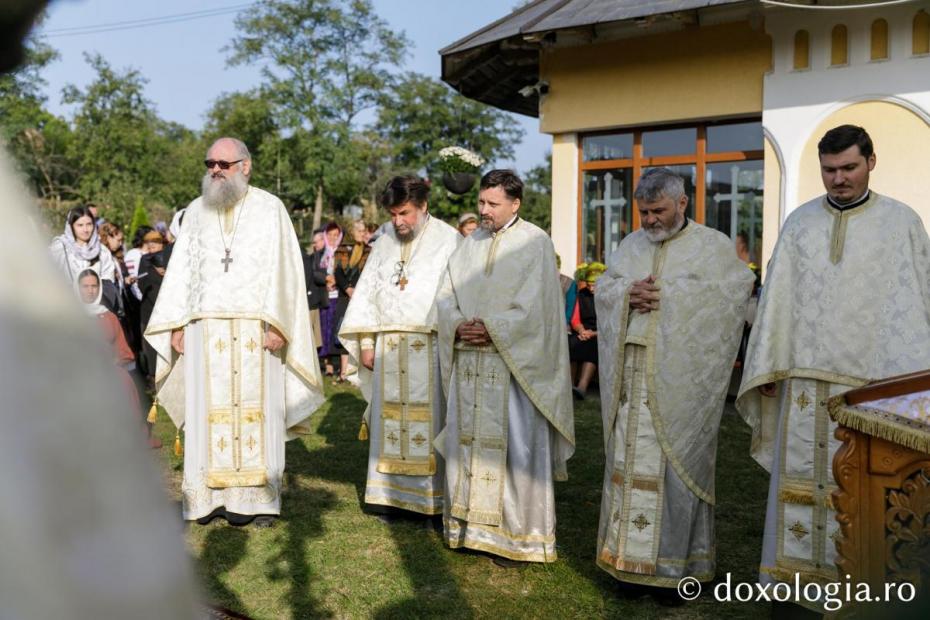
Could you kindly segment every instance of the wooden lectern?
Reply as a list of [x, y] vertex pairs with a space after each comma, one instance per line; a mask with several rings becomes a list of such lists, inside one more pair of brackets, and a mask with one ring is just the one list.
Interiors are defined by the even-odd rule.
[[926, 613], [930, 599], [930, 370], [880, 381], [829, 399], [830, 416], [839, 424], [835, 436], [844, 443], [834, 456], [833, 469], [838, 488], [832, 495], [842, 535], [837, 540], [837, 563], [841, 579], [848, 574], [854, 583], [868, 583], [874, 592], [885, 592], [884, 584], [909, 582], [915, 586], [918, 599], [902, 607], [885, 605], [854, 608], [851, 612], [862, 617], [899, 617], [895, 611]]

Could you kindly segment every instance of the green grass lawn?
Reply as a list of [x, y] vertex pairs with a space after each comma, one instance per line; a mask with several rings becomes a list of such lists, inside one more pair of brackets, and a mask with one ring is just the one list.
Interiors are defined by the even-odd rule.
[[[497, 568], [485, 555], [446, 549], [439, 533], [404, 520], [389, 526], [362, 512], [368, 444], [356, 439], [364, 402], [355, 389], [327, 384], [328, 402], [313, 416], [314, 435], [287, 443], [286, 490], [283, 497], [281, 518], [272, 529], [234, 528], [219, 519], [207, 526], [189, 525], [185, 536], [209, 600], [257, 619], [352, 618], [517, 618], [734, 618], [769, 617], [768, 603], [718, 603], [706, 592], [696, 601], [675, 609], [659, 606], [650, 597], [632, 600], [620, 595], [616, 582], [594, 565], [603, 465], [603, 451], [599, 404], [593, 398], [576, 407], [577, 450], [569, 465], [570, 481], [556, 483], [558, 561], [548, 565], [535, 564], [515, 569]], [[716, 517], [718, 578], [731, 571], [733, 583], [756, 581], [763, 529], [767, 474], [749, 458], [749, 431], [728, 405], [719, 440]], [[172, 454], [174, 428], [163, 415], [156, 429], [165, 442], [163, 451], [171, 496], [179, 499], [181, 460]]]

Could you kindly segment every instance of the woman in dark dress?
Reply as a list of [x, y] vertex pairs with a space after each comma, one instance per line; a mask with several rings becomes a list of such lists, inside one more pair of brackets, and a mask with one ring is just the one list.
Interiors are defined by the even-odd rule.
[[334, 276], [336, 265], [335, 254], [341, 243], [343, 236], [342, 230], [335, 222], [331, 222], [324, 227], [324, 237], [325, 245], [319, 262], [320, 270], [325, 272], [325, 283], [328, 307], [321, 309], [320, 316], [322, 336], [319, 357], [324, 363], [324, 374], [330, 376], [334, 374], [334, 366], [339, 363], [339, 358], [345, 351], [338, 339], [338, 330], [342, 315], [337, 313], [340, 294]]
[[[337, 248], [335, 256], [336, 265], [334, 275], [336, 286], [339, 292], [337, 303], [336, 315], [340, 325], [370, 252], [370, 247], [366, 242], [369, 237], [367, 224], [362, 220], [357, 220], [353, 222], [351, 231], [352, 243], [343, 243]], [[344, 381], [348, 363], [348, 355], [342, 350], [340, 357], [340, 373], [337, 382]]]
[[594, 298], [597, 278], [606, 270], [605, 266], [599, 263], [591, 263], [587, 268], [584, 278], [586, 284], [584, 288], [579, 287], [571, 323], [572, 332], [569, 336], [569, 347], [570, 359], [574, 366], [580, 364], [577, 383], [573, 388], [574, 396], [579, 400], [584, 399], [587, 389], [597, 370], [598, 354], [597, 331], [597, 319]]

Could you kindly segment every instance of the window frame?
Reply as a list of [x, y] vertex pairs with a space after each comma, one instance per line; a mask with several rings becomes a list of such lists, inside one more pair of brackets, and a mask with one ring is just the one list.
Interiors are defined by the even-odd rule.
[[[636, 191], [643, 169], [656, 166], [673, 165], [694, 165], [696, 179], [695, 190], [694, 219], [697, 223], [704, 224], [706, 220], [706, 169], [708, 163], [725, 163], [756, 160], [764, 160], [764, 134], [762, 149], [754, 150], [717, 152], [711, 153], [707, 151], [707, 127], [755, 122], [761, 123], [761, 116], [752, 116], [721, 121], [711, 121], [628, 127], [617, 127], [612, 129], [578, 133], [577, 145], [578, 179], [576, 211], [577, 234], [576, 239], [576, 260], [581, 262], [584, 237], [583, 225], [584, 173], [608, 169], [632, 169], [632, 194]], [[695, 150], [693, 154], [649, 157], [643, 155], [643, 134], [652, 131], [683, 128], [696, 128], [697, 134]], [[601, 160], [585, 162], [583, 148], [585, 137], [632, 132], [633, 136], [632, 158]], [[632, 232], [640, 228], [640, 219], [635, 197], [632, 201]]]

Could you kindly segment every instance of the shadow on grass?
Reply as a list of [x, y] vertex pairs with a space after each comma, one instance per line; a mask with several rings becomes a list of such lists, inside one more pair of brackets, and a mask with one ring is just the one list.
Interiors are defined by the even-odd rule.
[[[460, 618], [472, 617], [469, 605], [447, 563], [447, 551], [439, 533], [428, 527], [429, 520], [408, 512], [410, 518], [399, 518], [387, 528], [397, 548], [406, 576], [413, 588], [414, 595], [373, 612], [372, 617], [381, 619], [433, 617]], [[295, 467], [305, 468], [316, 476], [331, 481], [351, 484], [355, 487], [359, 511], [364, 512], [369, 442], [358, 440], [358, 428], [367, 403], [354, 391], [340, 392], [329, 395], [330, 408], [320, 422], [317, 432], [327, 445], [308, 452], [306, 463], [295, 463]], [[367, 518], [376, 519], [373, 514]]]
[[198, 563], [202, 567], [209, 567], [209, 570], [201, 570], [201, 576], [207, 591], [210, 595], [211, 599], [231, 609], [243, 611], [246, 607], [235, 592], [226, 587], [221, 578], [231, 572], [245, 557], [248, 538], [248, 534], [243, 528], [229, 527], [214, 527], [207, 535]]
[[269, 559], [268, 578], [273, 581], [284, 581], [290, 584], [290, 589], [286, 595], [291, 618], [299, 620], [332, 616], [314, 595], [311, 586], [315, 578], [307, 557], [307, 547], [310, 540], [324, 536], [322, 516], [336, 505], [336, 497], [330, 492], [316, 488], [310, 488], [301, 481], [298, 475], [289, 472], [305, 472], [314, 455], [301, 440], [286, 443], [286, 460], [288, 469], [285, 473], [286, 489], [282, 497], [282, 513], [277, 527], [283, 529], [282, 539], [276, 546], [278, 552]]

